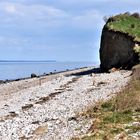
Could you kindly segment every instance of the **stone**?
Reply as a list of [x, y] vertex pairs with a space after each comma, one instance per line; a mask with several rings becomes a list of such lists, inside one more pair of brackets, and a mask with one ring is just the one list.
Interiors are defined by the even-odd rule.
[[32, 73], [31, 76], [31, 78], [34, 78], [38, 76], [34, 73]]
[[48, 132], [48, 126], [46, 125], [44, 126], [39, 126], [39, 127], [35, 129], [34, 134], [39, 135], [41, 135]]
[[3, 84], [5, 82], [2, 80], [0, 80], [0, 84]]
[[137, 65], [132, 68], [132, 72], [133, 76], [132, 75], [133, 80], [140, 80], [140, 64], [138, 65]]
[[117, 69], [113, 67], [114, 68], [112, 68], [108, 71], [111, 73], [117, 71], [119, 69]]
[[[8, 115], [7, 119], [1, 118], [0, 122], [1, 138], [5, 140], [9, 139], [16, 140], [20, 138], [23, 139], [42, 139], [46, 140], [55, 139], [69, 139], [76, 135], [86, 134], [93, 123], [91, 118], [86, 116], [87, 120], [88, 118], [91, 120], [85, 121], [83, 116], [82, 119], [80, 113], [95, 103], [101, 100], [106, 100], [113, 96], [113, 92], [118, 93], [120, 89], [125, 87], [130, 79], [128, 75], [132, 72], [128, 71], [121, 72], [119, 71], [112, 73], [99, 73], [92, 77], [88, 75], [81, 76], [78, 80], [72, 83], [73, 76], [65, 76], [61, 75], [57, 78], [52, 80], [45, 83], [40, 87], [36, 86], [23, 90], [15, 92], [9, 99], [5, 100], [0, 103], [4, 106], [0, 113], [0, 117]], [[72, 92], [68, 92], [65, 88], [63, 93], [57, 95], [49, 101], [44, 104], [36, 104], [36, 102], [40, 98], [49, 96], [51, 94], [57, 92], [55, 91], [69, 82], [71, 82], [69, 85], [73, 90]], [[93, 79], [97, 83], [101, 81], [103, 85], [102, 88], [98, 87], [98, 88], [93, 87], [92, 85]], [[10, 83], [6, 85], [12, 87], [17, 83], [24, 84], [24, 81], [19, 81], [17, 82]], [[95, 89], [86, 94], [87, 90], [93, 88]], [[3, 96], [5, 92], [3, 89], [1, 96]], [[107, 82], [105, 86], [102, 81]], [[29, 82], [35, 80], [29, 79]], [[81, 131], [77, 130], [81, 127]], [[1, 85], [1, 89], [4, 87]], [[8, 93], [11, 93], [10, 89]], [[15, 116], [15, 117], [9, 116], [10, 115]], [[22, 110], [22, 106], [24, 110]], [[14, 114], [18, 114], [17, 116]]]

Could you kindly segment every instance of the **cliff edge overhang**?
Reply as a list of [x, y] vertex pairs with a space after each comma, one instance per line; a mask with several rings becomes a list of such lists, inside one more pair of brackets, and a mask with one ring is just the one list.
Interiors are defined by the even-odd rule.
[[140, 18], [138, 14], [136, 15], [131, 15], [124, 13], [126, 14], [122, 14], [112, 17], [109, 18], [103, 28], [102, 32], [100, 48], [100, 53], [101, 69], [105, 70], [106, 71], [114, 67], [117, 68], [129, 69], [134, 65], [139, 62], [139, 60], [138, 53], [137, 55], [134, 51], [134, 47], [137, 45], [140, 45]]

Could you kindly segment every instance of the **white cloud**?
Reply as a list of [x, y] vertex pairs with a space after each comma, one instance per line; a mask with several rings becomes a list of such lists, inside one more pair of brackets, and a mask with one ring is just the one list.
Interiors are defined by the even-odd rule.
[[[19, 2], [19, 1], [14, 0], [14, 2], [1, 2], [0, 5], [0, 10], [2, 17], [0, 17], [0, 18], [4, 20], [2, 22], [6, 23], [9, 25], [7, 26], [15, 24], [18, 25], [16, 26], [21, 25], [32, 28], [35, 26], [50, 27], [68, 27], [72, 27], [84, 29], [92, 29], [101, 28], [104, 24], [103, 20], [103, 16], [113, 14], [107, 11], [109, 10], [103, 11], [102, 7], [103, 8], [104, 8], [103, 3], [106, 6], [114, 3], [115, 6], [119, 4], [120, 2], [121, 1], [107, 0], [85, 0], [72, 0], [68, 1], [64, 0], [60, 0], [56, 1], [57, 0], [52, 0], [52, 1], [57, 3], [59, 2], [63, 5], [61, 9], [60, 8], [56, 8], [59, 5], [55, 5], [56, 7], [46, 4], [46, 1], [43, 0], [41, 1], [37, 0], [23, 0]], [[87, 9], [85, 8], [80, 11], [79, 8], [75, 7], [77, 5], [81, 6], [92, 5], [92, 9], [91, 7]], [[66, 10], [62, 10], [64, 6], [66, 5], [68, 6], [69, 4], [73, 6], [74, 7], [73, 11], [69, 9], [64, 8]], [[132, 0], [127, 0], [128, 4], [129, 5], [133, 3]], [[95, 7], [99, 4], [102, 5], [100, 8], [98, 6], [98, 11]], [[121, 3], [127, 3], [126, 2], [126, 0], [125, 0]], [[43, 3], [43, 2], [42, 1], [44, 1], [44, 5], [39, 3]], [[31, 3], [32, 1], [32, 4], [28, 4], [26, 3]], [[139, 2], [136, 0], [137, 4]], [[117, 10], [116, 13], [118, 12]]]
[[29, 5], [18, 3], [12, 3], [2, 2], [4, 3], [0, 3], [0, 10], [4, 11], [2, 12], [7, 12], [12, 13], [16, 15], [19, 14], [19, 15], [30, 16], [30, 17], [33, 16], [33, 17], [38, 16], [43, 16], [47, 15], [45, 16], [56, 17], [62, 17], [66, 16], [66, 13], [62, 10], [55, 8], [51, 6], [45, 5], [39, 5], [35, 4], [33, 5]]
[[5, 5], [5, 7], [4, 8], [6, 12], [11, 13], [15, 13], [16, 12], [16, 8], [15, 5], [9, 4], [11, 5]]
[[65, 12], [65, 11], [55, 8], [51, 6], [45, 5], [39, 5], [35, 4], [33, 5], [29, 5], [17, 3], [12, 3], [2, 2], [4, 3], [0, 3], [0, 9], [1, 13], [5, 14], [5, 18], [10, 18], [11, 15], [8, 14], [12, 14], [11, 20], [15, 20], [15, 16], [17, 20], [17, 18], [25, 18], [25, 20], [33, 20], [46, 19], [63, 18], [67, 16]]
[[72, 12], [53, 7], [49, 5], [34, 4], [30, 5], [25, 4], [21, 3], [4, 2], [0, 3], [0, 10], [1, 14], [0, 15], [3, 20], [5, 26], [7, 23], [8, 27], [9, 25], [20, 26], [22, 25], [27, 27], [32, 28], [35, 26], [50, 27], [66, 27], [66, 26], [78, 28], [88, 29], [92, 27], [93, 28], [100, 27], [102, 24], [102, 14], [100, 11], [91, 9], [92, 10], [88, 10], [77, 12], [72, 13]]

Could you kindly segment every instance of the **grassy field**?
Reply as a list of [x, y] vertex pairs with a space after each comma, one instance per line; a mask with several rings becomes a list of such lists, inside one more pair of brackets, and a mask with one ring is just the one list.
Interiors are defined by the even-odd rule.
[[132, 80], [129, 84], [122, 92], [117, 94], [118, 95], [114, 97], [110, 100], [106, 102], [99, 102], [96, 106], [92, 107], [88, 110], [82, 113], [81, 115], [87, 117], [91, 117], [93, 120], [93, 124], [89, 130], [88, 134], [81, 138], [74, 138], [71, 140], [115, 140], [113, 139], [123, 140], [127, 139], [128, 140], [137, 140], [138, 136], [138, 132], [140, 132], [140, 80]]
[[136, 41], [140, 42], [140, 18], [135, 18], [137, 17], [127, 14], [122, 14], [109, 18], [111, 19], [110, 22], [107, 23], [106, 27], [115, 31], [120, 31], [124, 33], [128, 33], [130, 36], [134, 37], [134, 41]]

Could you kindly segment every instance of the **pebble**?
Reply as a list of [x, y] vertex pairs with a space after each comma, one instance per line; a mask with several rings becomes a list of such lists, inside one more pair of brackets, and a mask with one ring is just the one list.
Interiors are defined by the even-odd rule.
[[[18, 140], [22, 135], [32, 139], [36, 138], [34, 132], [36, 132], [38, 140], [44, 139], [55, 140], [70, 140], [73, 136], [84, 135], [90, 127], [92, 123], [90, 119], [87, 121], [83, 117], [82, 119], [76, 118], [77, 114], [85, 110], [90, 106], [94, 104], [101, 99], [106, 100], [112, 97], [114, 93], [119, 92], [122, 88], [126, 86], [129, 81], [131, 77], [130, 78], [131, 71], [116, 71], [112, 73], [105, 73], [88, 75], [84, 75], [79, 77], [73, 76], [61, 76], [57, 78], [50, 81], [46, 82], [39, 86], [32, 87], [15, 93], [7, 100], [0, 103], [0, 117], [6, 116], [11, 110], [16, 112], [18, 115], [6, 120], [3, 122], [0, 121], [0, 140]], [[60, 93], [53, 96], [48, 100], [43, 103], [37, 104], [35, 103], [42, 97], [46, 97], [57, 91], [57, 89], [62, 89], [63, 87], [64, 92], [60, 92]], [[33, 104], [25, 110], [22, 110], [22, 106], [28, 105], [26, 104]], [[71, 82], [75, 77], [77, 80], [71, 83]], [[31, 122], [36, 122], [36, 121], [40, 122], [34, 124]], [[71, 90], [67, 90], [68, 86]], [[92, 84], [94, 80], [94, 85]]]

